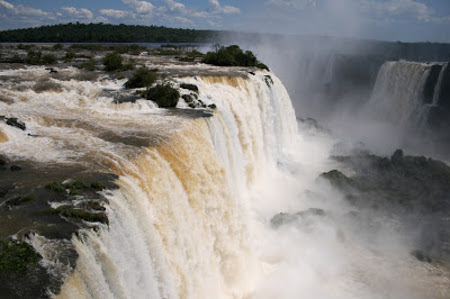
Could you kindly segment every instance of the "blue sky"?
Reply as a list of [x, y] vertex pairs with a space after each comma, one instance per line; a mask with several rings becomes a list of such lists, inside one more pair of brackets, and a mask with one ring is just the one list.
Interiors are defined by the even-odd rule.
[[72, 22], [94, 22], [154, 25], [162, 25], [171, 27], [232, 30], [250, 32], [262, 32], [306, 35], [339, 36], [385, 40], [450, 42], [450, 0], [239, 0], [82, 0], [78, 1], [68, 0], [0, 0], [0, 30]]

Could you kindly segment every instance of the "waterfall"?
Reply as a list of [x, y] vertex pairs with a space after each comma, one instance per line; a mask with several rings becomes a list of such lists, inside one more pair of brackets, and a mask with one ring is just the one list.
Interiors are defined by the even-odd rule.
[[369, 102], [369, 107], [378, 118], [400, 125], [405, 125], [414, 117], [414, 113], [418, 110], [421, 104], [422, 91], [424, 87], [426, 77], [430, 66], [425, 64], [406, 62], [403, 61], [399, 62], [387, 62], [383, 64], [379, 72], [371, 98]]
[[395, 62], [391, 61], [383, 64], [378, 74], [376, 82], [370, 99], [367, 106], [371, 114], [377, 118], [404, 127], [422, 127], [426, 125], [429, 115], [430, 107], [437, 106], [440, 99], [441, 88], [447, 64], [426, 64], [422, 63], [401, 61]]
[[[149, 147], [130, 157], [118, 152], [114, 154], [103, 152], [104, 165], [111, 165], [108, 170], [120, 175], [116, 182], [120, 189], [103, 193], [109, 202], [107, 210], [110, 226], [104, 226], [98, 231], [86, 230], [71, 239], [79, 256], [75, 270], [64, 284], [59, 298], [214, 298], [243, 297], [252, 285], [252, 279], [259, 270], [248, 229], [248, 191], [257, 177], [275, 165], [285, 154], [296, 135], [295, 117], [288, 94], [279, 80], [272, 73], [270, 81], [263, 73], [248, 77], [200, 77], [179, 79], [198, 86], [202, 97], [215, 103], [218, 108], [212, 117], [202, 118], [176, 117], [179, 126], [155, 145]], [[159, 121], [158, 126], [174, 126], [169, 122]], [[136, 120], [133, 125], [143, 127]]]

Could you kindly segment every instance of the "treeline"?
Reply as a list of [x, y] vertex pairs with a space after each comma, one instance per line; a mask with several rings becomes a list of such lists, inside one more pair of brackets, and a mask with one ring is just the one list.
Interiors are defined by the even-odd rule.
[[112, 43], [135, 42], [163, 42], [183, 43], [206, 42], [216, 41], [221, 32], [219, 31], [169, 28], [161, 26], [152, 26], [126, 25], [122, 24], [118, 25], [99, 23], [81, 24], [83, 23], [73, 23], [44, 26], [33, 28], [19, 29], [0, 31], [0, 42], [40, 42], [63, 43], [75, 43], [79, 42], [94, 43]]

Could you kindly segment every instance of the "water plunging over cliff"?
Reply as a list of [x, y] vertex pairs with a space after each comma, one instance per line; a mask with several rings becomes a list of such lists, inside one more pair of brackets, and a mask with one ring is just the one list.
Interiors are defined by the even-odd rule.
[[412, 62], [401, 61], [397, 62], [385, 62], [379, 72], [377, 79], [369, 104], [369, 109], [373, 109], [373, 113], [379, 118], [401, 126], [420, 127], [434, 122], [430, 113], [431, 107], [439, 107], [438, 110], [445, 109], [442, 104], [445, 102], [443, 94], [449, 79], [446, 75], [446, 70], [449, 64], [427, 64]]

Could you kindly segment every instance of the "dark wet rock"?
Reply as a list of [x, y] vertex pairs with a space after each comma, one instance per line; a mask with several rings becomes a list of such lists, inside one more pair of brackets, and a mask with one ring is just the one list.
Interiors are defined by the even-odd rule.
[[8, 190], [4, 188], [0, 188], [0, 198], [4, 197], [8, 192]]
[[107, 209], [103, 206], [102, 206], [100, 202], [89, 201], [87, 204], [87, 207], [90, 209], [97, 211], [104, 211]]
[[274, 84], [274, 82], [271, 76], [269, 75], [265, 75], [264, 78], [264, 80], [266, 84], [269, 88]]
[[88, 221], [89, 222], [98, 222], [106, 224], [110, 224], [108, 218], [105, 213], [94, 213], [80, 209], [66, 208], [62, 207], [64, 208], [59, 208], [54, 210], [54, 213], [56, 213], [64, 217], [67, 217], [72, 219]]
[[332, 132], [328, 129], [322, 126], [313, 118], [307, 118], [305, 119], [297, 117], [297, 122], [303, 125], [305, 128], [310, 129], [312, 128], [317, 130], [328, 134]]
[[333, 186], [338, 188], [347, 190], [352, 189], [356, 187], [356, 182], [346, 176], [341, 172], [337, 170], [333, 170], [331, 171], [322, 173], [319, 177], [324, 179], [328, 181]]
[[298, 212], [293, 214], [289, 213], [280, 213], [276, 215], [270, 220], [272, 227], [277, 228], [283, 225], [295, 222], [300, 220], [304, 220], [309, 217], [324, 217], [326, 216], [326, 212], [322, 209], [314, 208], [310, 208], [310, 209], [303, 211]]
[[404, 155], [402, 150], [401, 149], [397, 149], [391, 157], [392, 164], [393, 163], [401, 163], [403, 161]]
[[425, 253], [421, 250], [415, 250], [411, 252], [411, 256], [412, 255], [418, 260], [422, 262], [431, 263], [432, 261], [432, 259]]
[[19, 206], [28, 202], [35, 200], [35, 199], [34, 195], [31, 194], [23, 197], [18, 197], [8, 200], [7, 203], [10, 206]]
[[208, 109], [209, 108], [214, 110], [218, 108], [217, 107], [215, 104], [212, 104], [208, 105]]
[[371, 213], [379, 213], [392, 217], [407, 229], [412, 226], [417, 232], [416, 241], [419, 248], [424, 248], [440, 259], [450, 260], [450, 252], [447, 248], [448, 236], [450, 232], [447, 219], [450, 214], [450, 167], [443, 162], [422, 156], [409, 156], [404, 154], [402, 150], [397, 149], [390, 158], [370, 154], [350, 156], [332, 157], [354, 171], [354, 175], [347, 177], [337, 171], [333, 171], [320, 175], [329, 181], [344, 194], [344, 198], [358, 211], [371, 211]]
[[20, 120], [16, 118], [9, 118], [6, 120], [6, 124], [13, 127], [23, 130], [26, 130], [26, 125]]
[[115, 92], [113, 96], [114, 98], [113, 103], [117, 104], [126, 103], [135, 103], [137, 100], [142, 98], [142, 95], [137, 93], [123, 92]]
[[255, 74], [256, 76], [255, 72], [253, 72], [249, 71], [248, 73], [254, 76]]
[[188, 94], [185, 94], [181, 96], [183, 100], [187, 103], [190, 103], [194, 101], [193, 97], [192, 96]]
[[447, 111], [450, 111], [450, 66], [448, 63], [445, 68], [445, 70], [443, 70], [442, 79], [442, 84], [440, 87], [437, 105], [441, 107]]
[[425, 83], [423, 91], [423, 97], [424, 103], [428, 104], [432, 104], [433, 98], [435, 91], [436, 86], [438, 82], [439, 76], [442, 69], [442, 65], [432, 65], [430, 69], [430, 71]]
[[200, 92], [199, 91], [197, 86], [193, 84], [183, 83], [181, 83], [180, 86], [180, 88], [185, 89], [192, 91], [196, 93]]
[[16, 165], [12, 165], [10, 168], [11, 171], [20, 171], [23, 169], [21, 167]]

